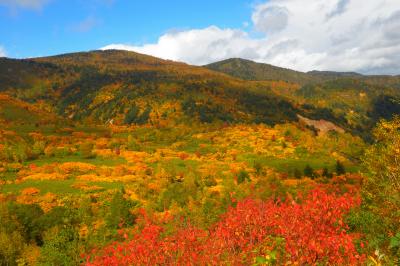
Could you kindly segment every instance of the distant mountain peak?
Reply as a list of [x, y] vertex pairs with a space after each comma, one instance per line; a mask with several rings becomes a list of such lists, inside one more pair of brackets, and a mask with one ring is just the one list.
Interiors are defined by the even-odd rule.
[[313, 70], [308, 72], [307, 73], [307, 74], [325, 76], [329, 76], [346, 77], [359, 77], [363, 76], [362, 74], [355, 72], [345, 72], [329, 71], [325, 71]]
[[204, 67], [246, 80], [280, 80], [303, 85], [310, 83], [317, 83], [340, 78], [353, 78], [368, 77], [359, 73], [353, 72], [320, 71], [316, 70], [305, 72], [298, 71], [269, 64], [255, 62], [247, 59], [237, 58], [232, 58], [209, 64]]
[[206, 65], [205, 67], [215, 71], [223, 72], [223, 73], [243, 79], [248, 80], [281, 80], [299, 84], [307, 83], [312, 81], [311, 77], [305, 73], [268, 64], [264, 63], [258, 63], [250, 60], [238, 58], [232, 58]]

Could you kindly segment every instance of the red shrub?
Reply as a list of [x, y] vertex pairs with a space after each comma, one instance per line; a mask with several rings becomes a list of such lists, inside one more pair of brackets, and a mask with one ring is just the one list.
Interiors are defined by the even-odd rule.
[[123, 243], [114, 243], [100, 251], [94, 251], [87, 258], [87, 265], [216, 265], [226, 264], [233, 265], [246, 265], [254, 263], [256, 257], [267, 255], [270, 250], [276, 249], [274, 239], [284, 239], [283, 252], [278, 253], [278, 261], [283, 263], [290, 261], [295, 264], [309, 264], [313, 265], [319, 263], [333, 265], [355, 265], [363, 263], [364, 257], [358, 253], [353, 243], [358, 236], [346, 233], [347, 227], [343, 220], [343, 216], [353, 207], [359, 204], [359, 199], [348, 195], [338, 196], [318, 189], [310, 192], [308, 196], [300, 199], [298, 203], [291, 200], [280, 202], [268, 201], [264, 202], [248, 199], [237, 203], [236, 207], [230, 208], [220, 221], [208, 231], [197, 229], [189, 225], [178, 229], [175, 233], [162, 238], [163, 229], [148, 220], [140, 233], [136, 233], [131, 240]]

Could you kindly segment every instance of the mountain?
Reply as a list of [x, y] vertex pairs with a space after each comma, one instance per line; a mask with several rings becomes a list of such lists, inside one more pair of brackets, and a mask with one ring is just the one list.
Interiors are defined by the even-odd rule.
[[332, 121], [336, 119], [336, 123], [347, 124], [347, 128], [352, 128], [352, 132], [367, 137], [370, 128], [381, 118], [389, 119], [395, 114], [400, 114], [400, 80], [399, 76], [386, 76], [382, 75], [370, 76], [364, 75], [354, 72], [312, 71], [306, 73], [278, 67], [266, 64], [258, 63], [247, 60], [235, 58], [221, 61], [205, 66], [207, 68], [236, 77], [247, 80], [258, 81], [266, 81], [285, 82], [291, 85], [272, 87], [272, 90], [277, 94], [285, 98], [292, 103], [299, 106], [317, 108], [328, 111], [335, 115], [323, 115], [323, 118]]
[[269, 64], [253, 62], [254, 61], [238, 58], [231, 58], [203, 66], [209, 69], [223, 73], [246, 80], [261, 81], [261, 80], [278, 81], [284, 81], [292, 83], [296, 83], [302, 85], [319, 83], [344, 78], [350, 78], [366, 80], [372, 80], [381, 79], [394, 80], [398, 81], [399, 76], [379, 75], [365, 75], [355, 72], [319, 71], [315, 70], [307, 72], [303, 72], [275, 66]]
[[362, 77], [363, 75], [359, 73], [355, 72], [344, 72], [326, 71], [320, 71], [315, 70], [305, 73], [308, 74], [309, 76], [313, 76], [314, 78], [319, 77], [330, 79], [334, 78], [351, 77]]
[[355, 134], [368, 137], [371, 127], [381, 118], [389, 118], [394, 114], [400, 114], [400, 78], [389, 76], [366, 76], [356, 73], [320, 71], [305, 73], [241, 59], [229, 59], [203, 67], [195, 66], [131, 52], [115, 50], [73, 53], [47, 57], [18, 60], [5, 58], [0, 58], [0, 92], [38, 108], [57, 114], [59, 118], [92, 123], [145, 124], [162, 125], [168, 123], [190, 123], [194, 121], [209, 123], [215, 121], [234, 123], [264, 123], [272, 125], [285, 122], [297, 122], [300, 115], [309, 119], [329, 121], [342, 128]]
[[251, 82], [242, 80], [204, 68], [161, 59], [132, 52], [111, 50], [112, 51], [97, 51], [67, 54], [56, 56], [20, 60], [12, 59], [0, 59], [0, 92], [6, 93], [18, 99], [34, 104], [41, 102], [62, 117], [82, 121], [123, 123], [143, 123], [165, 120], [173, 120], [177, 122], [198, 120], [202, 122], [211, 122], [215, 120], [230, 122], [261, 122], [272, 124], [297, 120], [296, 113], [305, 113], [283, 97], [273, 92], [268, 81]]
[[306, 73], [278, 67], [268, 64], [258, 63], [248, 60], [237, 58], [232, 58], [234, 59], [229, 59], [207, 65], [205, 67], [212, 70], [221, 72], [236, 77], [246, 80], [269, 80], [274, 81], [281, 80], [289, 82], [303, 84], [313, 82], [314, 78]]

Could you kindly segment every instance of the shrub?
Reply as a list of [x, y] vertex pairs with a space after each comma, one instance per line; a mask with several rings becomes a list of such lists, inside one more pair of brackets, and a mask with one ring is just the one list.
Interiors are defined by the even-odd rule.
[[314, 176], [314, 172], [311, 166], [310, 165], [306, 165], [306, 167], [304, 169], [304, 176], [313, 178]]
[[79, 265], [82, 261], [80, 254], [82, 253], [82, 249], [79, 244], [79, 234], [74, 228], [69, 226], [70, 227], [65, 227], [55, 230], [51, 231], [46, 235], [46, 239], [45, 244], [41, 249], [41, 253], [39, 259], [39, 265]]
[[44, 230], [43, 224], [40, 221], [44, 213], [40, 206], [35, 204], [30, 205], [22, 204], [17, 204], [11, 203], [8, 207], [9, 212], [16, 217], [19, 223], [22, 227], [22, 234], [26, 241], [29, 242], [34, 241], [38, 245], [43, 244], [42, 234]]
[[257, 175], [260, 175], [262, 172], [263, 168], [262, 164], [258, 161], [254, 161], [253, 166], [254, 169]]
[[298, 171], [297, 167], [294, 171], [294, 177], [297, 179], [301, 179], [302, 178], [302, 174], [301, 173], [299, 169]]
[[114, 194], [114, 195], [110, 203], [110, 211], [106, 219], [106, 223], [109, 228], [115, 229], [123, 227], [128, 225], [132, 225], [135, 221], [135, 216], [131, 212], [131, 208], [135, 207], [135, 203], [131, 201], [124, 198], [124, 194], [122, 192], [118, 192]]
[[250, 177], [247, 171], [243, 170], [241, 170], [238, 174], [237, 179], [237, 183], [240, 184], [246, 181], [250, 181]]
[[210, 187], [216, 186], [217, 184], [217, 182], [215, 178], [210, 175], [209, 175], [203, 179], [205, 180], [203, 181], [205, 186]]
[[137, 140], [131, 135], [129, 135], [127, 139], [127, 147], [129, 150], [136, 151], [140, 151], [141, 149], [141, 148]]
[[179, 182], [175, 182], [171, 184], [170, 184], [166, 190], [162, 193], [159, 200], [158, 209], [160, 211], [167, 209], [171, 206], [173, 202], [177, 203], [180, 207], [182, 207], [186, 205], [191, 195], [189, 191], [186, 188], [183, 183]]
[[362, 191], [364, 202], [362, 211], [364, 215], [358, 215], [361, 217], [373, 217], [371, 225], [366, 221], [370, 228], [359, 227], [361, 232], [364, 232], [369, 240], [378, 244], [374, 247], [384, 250], [386, 257], [397, 252], [397, 255], [392, 255], [393, 260], [397, 259], [397, 264], [399, 261], [400, 246], [389, 248], [391, 240], [400, 230], [400, 210], [399, 212], [400, 201], [400, 117], [396, 117], [391, 121], [386, 121], [382, 120], [377, 126], [373, 132], [375, 139], [375, 143], [367, 149], [364, 158], [364, 164], [370, 173], [365, 179], [363, 183]]
[[86, 143], [81, 144], [79, 148], [80, 152], [81, 152], [81, 156], [86, 159], [94, 158], [95, 156], [95, 154], [93, 152], [93, 147], [94, 147], [93, 143], [88, 142], [84, 142]]
[[324, 167], [323, 170], [322, 175], [323, 177], [332, 178], [332, 175], [329, 171], [327, 167]]
[[354, 241], [359, 240], [359, 236], [346, 233], [348, 228], [343, 219], [350, 209], [359, 205], [360, 199], [347, 194], [343, 195], [330, 194], [318, 188], [310, 192], [308, 196], [299, 198], [299, 202], [294, 202], [292, 198], [282, 202], [272, 200], [264, 201], [257, 201], [250, 199], [237, 202], [236, 207], [231, 207], [221, 220], [206, 230], [199, 229], [185, 222], [170, 234], [165, 234], [162, 225], [166, 220], [158, 221], [154, 218], [149, 217], [143, 212], [143, 217], [139, 222], [142, 229], [133, 232], [133, 238], [122, 243], [113, 243], [101, 250], [87, 256], [86, 265], [90, 266], [101, 265], [251, 265], [260, 257], [265, 257], [273, 254], [275, 260], [283, 264], [288, 263], [299, 265], [358, 265], [364, 263], [365, 257], [357, 251]]
[[43, 155], [45, 150], [46, 144], [44, 141], [35, 141], [32, 148], [32, 153], [36, 156], [38, 156]]
[[336, 162], [336, 171], [337, 175], [342, 175], [346, 173], [345, 167], [344, 167], [343, 163], [338, 160]]

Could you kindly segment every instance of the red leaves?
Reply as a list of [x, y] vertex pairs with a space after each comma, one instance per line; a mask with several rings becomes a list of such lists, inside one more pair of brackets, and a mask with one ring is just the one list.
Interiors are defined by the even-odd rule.
[[186, 265], [214, 265], [227, 264], [231, 265], [252, 264], [257, 257], [266, 257], [270, 251], [279, 249], [273, 239], [283, 239], [283, 251], [276, 256], [279, 262], [290, 262], [298, 264], [319, 264], [348, 265], [361, 264], [364, 258], [357, 252], [353, 243], [357, 236], [346, 233], [347, 226], [343, 221], [343, 216], [353, 207], [359, 204], [359, 199], [346, 194], [342, 196], [327, 193], [318, 189], [313, 191], [298, 203], [292, 200], [277, 202], [270, 200], [265, 202], [249, 199], [238, 202], [236, 207], [232, 208], [208, 231], [195, 228], [189, 225], [177, 229], [175, 233], [162, 238], [163, 230], [161, 226], [156, 225], [145, 218], [147, 222], [140, 233], [136, 233], [132, 239], [123, 243], [116, 243], [105, 248], [94, 256], [88, 257], [87, 265]]
[[179, 158], [182, 160], [187, 160], [185, 159], [189, 158], [189, 154], [183, 152], [179, 154]]

